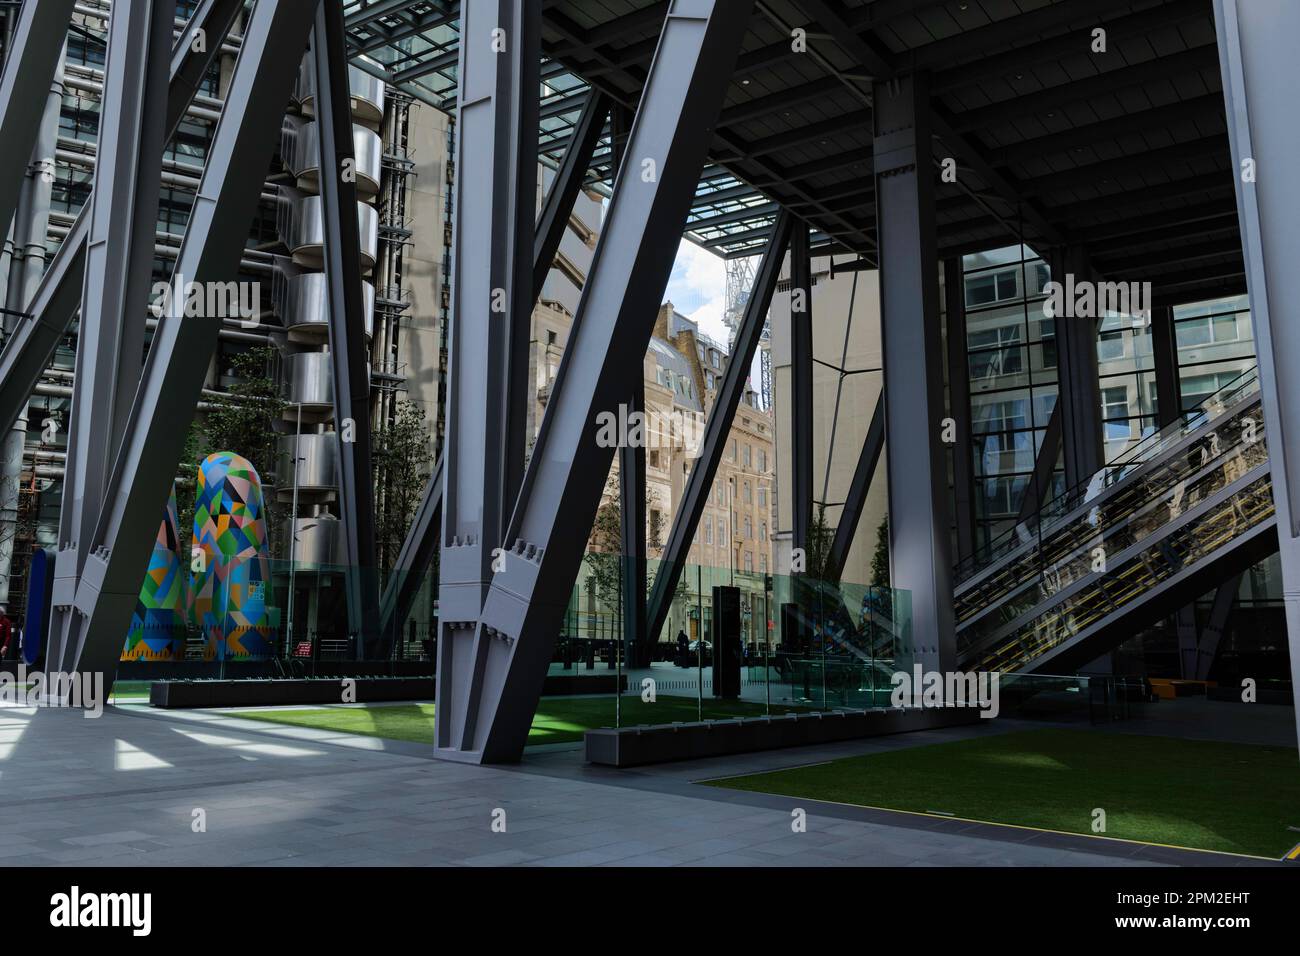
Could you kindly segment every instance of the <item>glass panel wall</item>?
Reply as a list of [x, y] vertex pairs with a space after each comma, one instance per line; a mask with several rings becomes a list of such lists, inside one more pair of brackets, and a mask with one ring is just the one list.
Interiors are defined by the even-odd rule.
[[1049, 266], [1022, 245], [963, 257], [967, 322], [967, 352], [971, 399], [977, 533], [976, 546], [981, 547], [1013, 525], [1057, 396], [1057, 361], [1054, 321], [1043, 314], [1044, 287], [1049, 280]]

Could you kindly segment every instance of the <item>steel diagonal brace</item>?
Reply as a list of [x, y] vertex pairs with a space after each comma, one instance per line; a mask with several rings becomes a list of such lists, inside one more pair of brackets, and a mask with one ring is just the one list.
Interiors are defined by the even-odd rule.
[[[153, 543], [153, 533], [168, 493], [221, 326], [217, 317], [182, 317], [182, 303], [174, 296], [156, 331], [109, 484], [104, 490], [100, 517], [74, 601], [80, 614], [78, 672], [103, 671], [108, 688], [116, 675], [117, 661]], [[224, 281], [238, 274], [239, 262], [278, 136], [284, 111], [306, 44], [319, 0], [258, 0], [248, 23], [221, 119], [218, 123], [177, 262], [177, 273], [196, 283]]]
[[[591, 90], [537, 221], [534, 245], [532, 300], [536, 302], [550, 269], [610, 110], [609, 98], [597, 90]], [[402, 624], [408, 615], [421, 581], [431, 565], [441, 531], [443, 480], [440, 460], [423, 492], [420, 504], [383, 593], [381, 613], [383, 639], [391, 647]], [[556, 383], [564, 377], [564, 359], [562, 355]]]
[[55, 572], [49, 660], [58, 662], [56, 647], [63, 651], [62, 668], [70, 670], [77, 645], [67, 639], [76, 619], [71, 607], [86, 552], [82, 545], [90, 539], [99, 515], [99, 499], [126, 422], [143, 355], [158, 209], [165, 116], [161, 109], [166, 99], [176, 0], [139, 0], [118, 6], [110, 17], [102, 101], [103, 114], [115, 118], [100, 131], [94, 178], [95, 187], [88, 204], [90, 219], [59, 528], [59, 549]]
[[[77, 218], [37, 287], [30, 309], [30, 317], [23, 321], [0, 353], [0, 432], [7, 433], [24, 409], [40, 377], [49, 364], [58, 343], [69, 330], [81, 298], [89, 223], [88, 204]], [[168, 92], [166, 136], [171, 137], [194, 96], [199, 82], [220, 51], [221, 41], [243, 5], [242, 0], [204, 0], [174, 47]], [[195, 30], [203, 30], [205, 44], [194, 43]], [[33, 8], [48, 6], [43, 2], [29, 4]], [[63, 0], [55, 0], [47, 5], [53, 8]], [[2, 143], [11, 141], [6, 130]], [[0, 150], [0, 159], [8, 153]]]
[[596, 444], [596, 417], [626, 401], [628, 381], [639, 375], [656, 315], [753, 4], [750, 0], [676, 0], [670, 8], [647, 80], [605, 223], [568, 345], [568, 373], [548, 404], [547, 423], [532, 456], [506, 539], [516, 542], [492, 579], [466, 660], [439, 659], [436, 750], [442, 758], [474, 762], [516, 760], [522, 751], [591, 523], [598, 506], [614, 450]]
[[369, 402], [369, 362], [365, 343], [355, 176], [346, 175], [354, 160], [345, 30], [341, 3], [321, 3], [317, 9], [312, 43], [317, 107], [320, 184], [324, 224], [324, 249], [328, 311], [328, 329], [337, 426], [340, 430], [338, 469], [340, 516], [343, 522], [345, 579], [349, 633], [357, 639], [361, 657], [371, 657], [377, 650], [379, 606], [374, 519]]
[[[536, 195], [540, 6], [528, 0], [486, 0], [463, 7], [460, 46], [453, 271], [453, 321], [450, 332], [439, 589], [438, 673], [454, 675], [472, 660], [473, 630], [506, 539], [504, 531], [522, 477], [528, 344], [530, 336]], [[445, 739], [457, 732], [450, 718], [436, 732]]]
[[[74, 0], [43, 0], [24, 4], [17, 14], [17, 21], [0, 79], [0, 172], [0, 234], [6, 229], [14, 217], [21, 186], [38, 133], [45, 105], [45, 97], [32, 95], [32, 91], [48, 89], [53, 78], [74, 7]], [[39, 159], [53, 161], [53, 156]]]
[[700, 519], [704, 512], [745, 386], [754, 354], [762, 337], [763, 328], [793, 229], [793, 217], [782, 209], [777, 216], [754, 281], [754, 288], [747, 303], [744, 316], [738, 329], [731, 359], [723, 376], [713, 408], [707, 420], [699, 457], [689, 475], [678, 512], [667, 540], [648, 604], [648, 641], [658, 635], [664, 625]]

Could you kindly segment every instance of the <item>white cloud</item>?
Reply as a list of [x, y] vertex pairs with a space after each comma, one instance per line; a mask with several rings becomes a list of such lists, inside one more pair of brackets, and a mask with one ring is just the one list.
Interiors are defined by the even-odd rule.
[[[725, 346], [730, 342], [730, 332], [723, 320], [726, 302], [726, 260], [682, 238], [665, 295], [666, 301], [671, 301], [676, 311], [696, 322], [704, 333]], [[759, 364], [757, 353], [751, 368], [751, 376], [757, 388]]]

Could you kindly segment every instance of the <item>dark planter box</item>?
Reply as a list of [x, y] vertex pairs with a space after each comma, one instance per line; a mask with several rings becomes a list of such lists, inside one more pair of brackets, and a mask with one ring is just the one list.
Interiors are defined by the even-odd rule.
[[627, 690], [627, 675], [609, 674], [576, 674], [572, 676], [550, 675], [545, 678], [542, 692], [543, 696], [559, 696], [604, 694], [613, 695], [617, 690], [621, 693]]
[[[343, 691], [342, 679], [319, 678], [315, 679], [273, 679], [170, 681], [156, 681], [151, 685], [150, 704], [155, 707], [172, 708], [341, 703]], [[433, 677], [355, 677], [356, 702], [399, 701], [432, 701], [434, 694]]]
[[741, 753], [969, 724], [981, 719], [977, 708], [940, 708], [931, 709], [887, 709], [800, 714], [587, 731], [585, 735], [586, 760], [591, 763], [621, 767]]

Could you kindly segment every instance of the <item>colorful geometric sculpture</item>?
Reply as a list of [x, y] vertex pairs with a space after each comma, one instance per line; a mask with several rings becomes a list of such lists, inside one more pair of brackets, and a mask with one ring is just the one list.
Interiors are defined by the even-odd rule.
[[185, 640], [185, 604], [184, 596], [186, 581], [180, 550], [176, 494], [173, 486], [166, 505], [165, 514], [157, 534], [145, 580], [141, 590], [121, 657], [122, 661], [166, 661], [183, 659]]
[[264, 505], [260, 479], [252, 463], [232, 452], [217, 452], [207, 457], [199, 467], [190, 566], [189, 611], [191, 620], [205, 635], [204, 659], [245, 659], [270, 656], [273, 652], [272, 639], [279, 625], [279, 612], [271, 607], [271, 577]]

